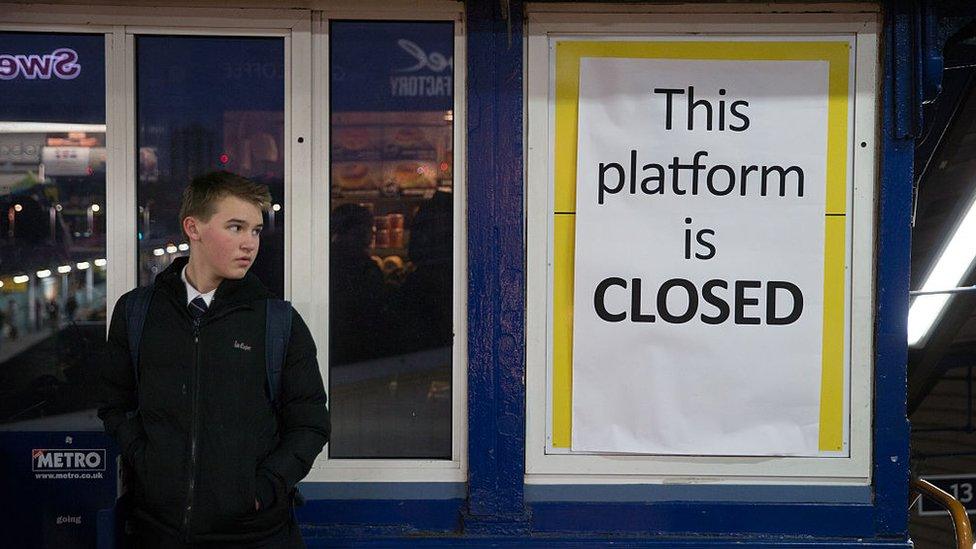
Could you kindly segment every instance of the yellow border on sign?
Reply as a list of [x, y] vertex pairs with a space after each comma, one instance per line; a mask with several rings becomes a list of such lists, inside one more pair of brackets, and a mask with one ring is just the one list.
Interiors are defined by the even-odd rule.
[[555, 47], [555, 95], [553, 307], [552, 444], [554, 448], [571, 448], [572, 426], [572, 371], [574, 260], [579, 76], [580, 57], [591, 57], [756, 61], [826, 61], [828, 65], [828, 130], [826, 178], [823, 345], [820, 408], [819, 451], [842, 451], [844, 436], [844, 382], [847, 165], [849, 80], [851, 45], [845, 41], [774, 41], [752, 42], [717, 41], [662, 41], [658, 42], [616, 41], [559, 41]]

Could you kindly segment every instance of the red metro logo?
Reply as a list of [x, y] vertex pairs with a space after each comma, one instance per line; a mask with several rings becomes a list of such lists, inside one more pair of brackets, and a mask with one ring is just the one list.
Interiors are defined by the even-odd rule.
[[0, 80], [12, 80], [20, 77], [29, 80], [49, 80], [53, 77], [64, 80], [76, 79], [81, 74], [81, 66], [78, 62], [78, 55], [75, 50], [68, 48], [59, 48], [49, 54], [39, 55], [35, 54], [27, 55], [0, 54]]

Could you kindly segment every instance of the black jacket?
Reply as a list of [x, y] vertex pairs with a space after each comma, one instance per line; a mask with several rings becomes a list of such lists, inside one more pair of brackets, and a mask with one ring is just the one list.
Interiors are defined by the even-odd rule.
[[[102, 371], [103, 396], [98, 414], [134, 472], [133, 492], [134, 514], [139, 521], [188, 541], [251, 541], [271, 534], [290, 518], [291, 490], [307, 473], [330, 436], [330, 422], [325, 393], [310, 332], [298, 313], [293, 313], [292, 328], [282, 374], [279, 412], [276, 416], [267, 392], [265, 357], [265, 300], [273, 295], [249, 272], [243, 279], [222, 281], [196, 332], [186, 306], [186, 290], [180, 274], [188, 259], [179, 258], [158, 276], [140, 344], [138, 389], [129, 353], [125, 303], [130, 294], [123, 295], [114, 309], [108, 336], [108, 355]], [[255, 510], [255, 497], [261, 502], [261, 510]]]

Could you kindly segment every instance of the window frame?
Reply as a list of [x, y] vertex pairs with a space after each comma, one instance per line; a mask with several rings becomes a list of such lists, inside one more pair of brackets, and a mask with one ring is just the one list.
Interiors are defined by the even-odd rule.
[[[285, 63], [288, 76], [285, 80], [285, 155], [290, 161], [285, 176], [285, 207], [307, 203], [300, 194], [304, 189], [293, 181], [308, 181], [310, 158], [309, 146], [292, 147], [293, 135], [309, 135], [307, 117], [295, 116], [292, 90], [310, 89], [310, 11], [273, 9], [234, 10], [215, 8], [157, 8], [98, 6], [59, 6], [0, 4], [0, 31], [104, 33], [106, 37], [106, 225], [106, 259], [109, 265], [124, 265], [123, 269], [109, 268], [107, 272], [107, 316], [110, 316], [119, 297], [137, 284], [137, 221], [135, 215], [118, 215], [113, 212], [137, 212], [137, 165], [135, 63], [134, 39], [136, 35], [263, 36], [284, 38], [285, 44]], [[291, 298], [299, 312], [309, 306], [292, 296], [291, 281], [290, 240], [293, 226], [308, 226], [288, 221], [285, 228], [285, 294]]]
[[[102, 36], [103, 44], [105, 80], [103, 84], [105, 96], [105, 134], [106, 164], [105, 187], [105, 209], [102, 214], [105, 224], [106, 237], [104, 258], [106, 262], [105, 271], [106, 292], [105, 296], [106, 318], [105, 327], [107, 333], [111, 311], [117, 297], [111, 293], [114, 273], [110, 267], [109, 259], [113, 240], [109, 213], [113, 207], [112, 197], [117, 189], [111, 173], [113, 145], [118, 135], [111, 132], [114, 106], [112, 102], [111, 84], [113, 71], [118, 65], [118, 59], [113, 56], [118, 40], [113, 27], [105, 24], [81, 24], [71, 19], [56, 18], [50, 23], [39, 23], [34, 16], [20, 17], [16, 13], [11, 17], [3, 10], [17, 7], [0, 3], [0, 32], [17, 32], [43, 34], [54, 34], [59, 33], [98, 36]], [[65, 429], [70, 427], [80, 431], [99, 431], [103, 428], [96, 417], [93, 422], [86, 419], [79, 423], [61, 424], [60, 428]], [[37, 284], [37, 275], [31, 271], [29, 284]], [[0, 431], [10, 431], [10, 423], [0, 425]], [[96, 265], [91, 265], [89, 269], [95, 269]]]
[[[313, 141], [316, 145], [312, 168], [312, 179], [315, 183], [311, 198], [313, 204], [330, 204], [331, 175], [330, 170], [329, 23], [334, 20], [381, 21], [450, 21], [454, 23], [454, 103], [453, 230], [454, 270], [453, 299], [455, 339], [452, 354], [452, 455], [451, 460], [433, 459], [332, 459], [325, 450], [318, 460], [324, 466], [313, 471], [306, 480], [326, 482], [406, 482], [463, 483], [467, 481], [468, 420], [467, 375], [468, 370], [467, 339], [467, 213], [465, 161], [465, 132], [466, 78], [464, 14], [462, 4], [450, 3], [425, 5], [419, 9], [407, 9], [399, 7], [363, 9], [350, 5], [315, 12], [312, 65], [314, 96], [312, 107]], [[311, 221], [311, 250], [325, 250], [314, 263], [308, 287], [312, 288], [317, 321], [313, 333], [317, 342], [328, 342], [329, 224], [328, 216], [318, 216]], [[320, 358], [324, 383], [329, 386], [327, 344], [325, 344], [325, 358]], [[310, 280], [326, 281], [314, 286]]]
[[[880, 22], [876, 12], [835, 14], [655, 13], [654, 7], [597, 7], [585, 14], [580, 7], [540, 6], [529, 11], [525, 67], [527, 138], [526, 176], [527, 260], [527, 350], [526, 483], [538, 485], [581, 484], [654, 484], [689, 482], [718, 484], [869, 485], [872, 479], [872, 393], [874, 358], [874, 264], [875, 201], [879, 186], [876, 167], [879, 150], [877, 112], [880, 103], [878, 66]], [[847, 282], [851, 307], [847, 313], [850, 366], [849, 405], [850, 453], [848, 457], [744, 457], [624, 455], [549, 453], [551, 345], [549, 321], [552, 284], [547, 264], [551, 258], [552, 126], [550, 94], [550, 36], [591, 37], [672, 36], [697, 34], [735, 36], [853, 35], [855, 44], [851, 142], [866, 142], [866, 147], [853, 147], [853, 188], [851, 238], [852, 253]]]
[[[315, 215], [314, 204], [329, 204], [328, 22], [333, 19], [357, 20], [454, 21], [454, 298], [455, 341], [453, 350], [452, 399], [452, 459], [328, 459], [328, 447], [318, 457], [304, 482], [371, 483], [422, 482], [453, 485], [467, 481], [467, 234], [465, 152], [465, 55], [464, 8], [460, 2], [428, 0], [417, 5], [343, 2], [316, 4], [311, 9], [126, 7], [104, 6], [47, 6], [0, 3], [0, 31], [71, 32], [105, 35], [107, 156], [106, 190], [107, 264], [124, 266], [107, 270], [107, 315], [111, 314], [118, 297], [137, 285], [137, 221], [135, 43], [136, 35], [265, 36], [285, 39], [285, 156], [288, 160], [284, 185], [287, 216], [285, 227], [285, 295], [303, 316], [317, 343], [319, 370], [328, 388], [328, 256], [328, 216]], [[451, 499], [457, 490], [440, 490]]]

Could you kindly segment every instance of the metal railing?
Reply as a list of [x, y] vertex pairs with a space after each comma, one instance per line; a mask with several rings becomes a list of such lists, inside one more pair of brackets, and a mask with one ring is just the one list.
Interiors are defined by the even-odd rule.
[[912, 499], [912, 504], [924, 494], [950, 512], [955, 533], [956, 543], [956, 549], [973, 549], [974, 545], [972, 530], [966, 509], [962, 503], [951, 495], [926, 480], [919, 478], [914, 478], [911, 482], [911, 489], [915, 495]]

